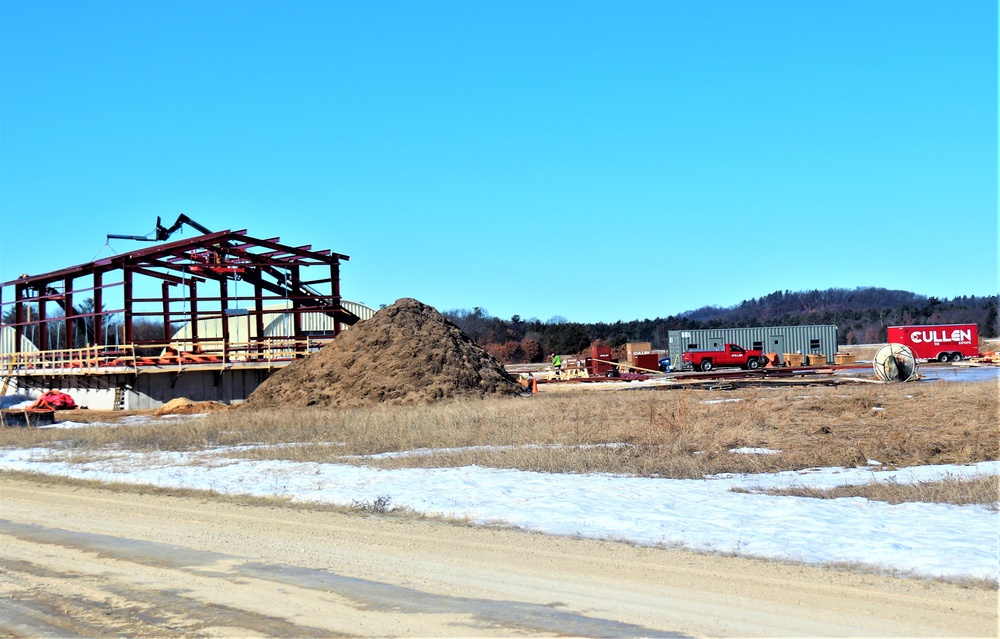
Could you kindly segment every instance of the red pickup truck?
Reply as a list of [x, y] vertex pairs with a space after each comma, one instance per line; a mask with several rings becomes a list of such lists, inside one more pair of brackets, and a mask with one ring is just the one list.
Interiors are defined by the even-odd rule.
[[696, 370], [709, 371], [715, 367], [736, 366], [746, 369], [757, 369], [765, 363], [762, 351], [758, 350], [747, 350], [736, 344], [725, 344], [723, 350], [711, 351], [687, 351], [681, 354], [682, 367], [686, 368], [688, 364]]

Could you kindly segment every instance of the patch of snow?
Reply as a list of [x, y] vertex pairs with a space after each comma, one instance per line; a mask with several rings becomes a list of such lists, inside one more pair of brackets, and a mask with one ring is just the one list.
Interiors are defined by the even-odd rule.
[[0, 450], [0, 468], [96, 480], [287, 498], [295, 501], [344, 505], [387, 497], [395, 504], [420, 513], [465, 518], [484, 524], [499, 521], [541, 533], [608, 539], [813, 563], [854, 562], [936, 577], [998, 579], [998, 513], [985, 507], [921, 503], [888, 504], [860, 498], [820, 499], [752, 493], [772, 488], [809, 487], [820, 489], [880, 482], [909, 483], [1000, 474], [1000, 461], [963, 466], [947, 465], [884, 470], [872, 468], [819, 468], [764, 474], [721, 474], [698, 479], [643, 478], [602, 474], [557, 474], [477, 467], [381, 469], [343, 464], [248, 460], [225, 456], [234, 448], [195, 452], [156, 452], [100, 451], [102, 458], [87, 462], [74, 461], [76, 451], [36, 448]]
[[70, 429], [90, 427], [102, 427], [113, 428], [125, 425], [147, 425], [162, 424], [165, 422], [179, 422], [204, 417], [206, 414], [180, 414], [176, 415], [168, 415], [156, 416], [140, 415], [126, 416], [115, 422], [76, 422], [71, 420], [59, 421], [50, 425], [39, 426], [36, 428], [57, 428]]
[[632, 444], [620, 442], [616, 443], [575, 445], [552, 444], [546, 445], [533, 444], [499, 446], [491, 445], [444, 448], [423, 448], [406, 451], [394, 451], [364, 455], [350, 456], [345, 456], [344, 459], [367, 459], [371, 460], [430, 456], [436, 454], [443, 454], [482, 451], [497, 451], [543, 449], [587, 449], [632, 447]]
[[0, 396], [0, 408], [5, 409], [23, 409], [28, 407], [34, 403], [35, 399], [24, 395], [6, 395], [4, 396]]
[[739, 454], [750, 454], [767, 455], [780, 454], [782, 451], [764, 448], [759, 448], [743, 447], [741, 448], [736, 448], [728, 450], [730, 453]]

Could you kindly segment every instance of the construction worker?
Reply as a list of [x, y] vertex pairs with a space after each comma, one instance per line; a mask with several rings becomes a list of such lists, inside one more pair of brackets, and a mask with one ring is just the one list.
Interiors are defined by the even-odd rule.
[[551, 354], [552, 360], [552, 365], [555, 371], [557, 376], [559, 375], [561, 371], [562, 361], [561, 357], [555, 353]]

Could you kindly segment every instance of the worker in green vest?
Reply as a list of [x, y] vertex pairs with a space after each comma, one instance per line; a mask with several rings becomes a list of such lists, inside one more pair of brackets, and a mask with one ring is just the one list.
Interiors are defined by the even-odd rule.
[[559, 375], [561, 370], [562, 362], [562, 358], [558, 355], [553, 353], [551, 356], [552, 358], [552, 365], [555, 370], [557, 375]]

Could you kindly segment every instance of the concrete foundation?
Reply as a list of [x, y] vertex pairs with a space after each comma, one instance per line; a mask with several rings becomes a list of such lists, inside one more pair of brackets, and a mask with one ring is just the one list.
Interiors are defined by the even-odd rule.
[[195, 401], [216, 401], [228, 404], [241, 403], [277, 369], [273, 368], [234, 367], [226, 369], [187, 369], [183, 371], [143, 371], [138, 374], [131, 373], [88, 375], [20, 375], [12, 378], [7, 394], [36, 398], [48, 390], [58, 390], [71, 396], [78, 406], [96, 410], [136, 410], [157, 408], [173, 399], [182, 397]]

